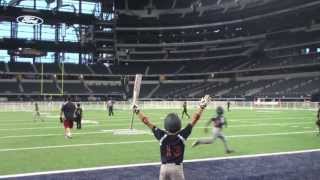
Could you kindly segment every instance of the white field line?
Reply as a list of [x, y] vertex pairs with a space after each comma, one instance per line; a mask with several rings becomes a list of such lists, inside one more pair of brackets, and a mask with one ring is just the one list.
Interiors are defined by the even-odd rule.
[[[270, 117], [269, 115], [267, 116], [257, 115], [257, 117], [240, 118], [230, 117], [230, 121], [256, 120], [265, 119], [267, 120], [272, 119], [299, 119], [297, 118], [303, 119], [310, 118], [314, 118], [314, 116], [300, 116], [302, 117], [296, 116], [277, 117]], [[27, 120], [0, 120], [0, 124], [2, 125], [11, 124], [16, 124], [16, 122], [23, 122], [18, 124], [27, 124], [34, 123], [32, 119], [28, 122]], [[114, 120], [99, 118], [101, 120], [94, 119], [96, 118], [92, 118], [89, 120], [98, 121], [112, 123], [120, 121], [118, 120], [121, 119], [126, 119], [130, 120], [131, 117], [127, 116], [121, 117], [117, 116]], [[54, 118], [58, 120], [54, 121], [50, 120], [51, 121], [45, 121], [45, 123], [57, 123], [59, 120], [59, 118]], [[154, 118], [154, 120], [164, 121], [162, 120], [166, 117], [160, 118]], [[183, 120], [181, 121], [185, 121], [187, 120]], [[149, 118], [152, 119], [152, 118], [153, 117]], [[86, 120], [85, 118], [84, 120]]]
[[[0, 176], [0, 179], [9, 178], [27, 177], [30, 176], [49, 175], [67, 173], [74, 173], [78, 172], [103, 170], [114, 169], [118, 169], [134, 167], [155, 166], [159, 166], [161, 162], [153, 162], [151, 163], [145, 163], [135, 164], [121, 165], [105, 166], [88, 168], [72, 169], [64, 170], [60, 170], [41, 172], [27, 173], [10, 175], [6, 175]], [[226, 157], [221, 157], [211, 158], [197, 159], [185, 160], [184, 163], [202, 162], [213, 161], [221, 160], [240, 159], [250, 158], [263, 157], [274, 156], [289, 155], [307, 153], [316, 152], [320, 151], [320, 149], [310, 149], [308, 150], [293, 151], [285, 152], [269, 153], [265, 153], [249, 155], [232, 156]]]
[[[0, 129], [0, 131], [16, 131], [25, 130], [29, 130], [44, 129], [55, 129], [59, 128], [59, 129], [63, 127], [63, 126], [59, 124], [59, 126], [57, 123], [57, 126], [40, 127], [20, 128], [6, 128]], [[97, 127], [102, 125], [86, 125], [86, 127]]]
[[[298, 125], [302, 125], [313, 124], [309, 122], [299, 122], [297, 123], [270, 123], [256, 124], [240, 125], [236, 125], [228, 126], [228, 128], [251, 127], [270, 126], [283, 126]], [[0, 139], [17, 138], [23, 138], [34, 137], [38, 137], [57, 136], [61, 136], [61, 132], [60, 134], [34, 134], [28, 135], [10, 136], [0, 136]], [[93, 131], [93, 132], [74, 133], [73, 134], [81, 135], [90, 134], [100, 134], [107, 133], [111, 132], [115, 130], [120, 130], [118, 129], [107, 129], [105, 130], [101, 130], [102, 132]], [[201, 127], [194, 127], [194, 129], [201, 129], [210, 128], [210, 126], [208, 127], [203, 127], [199, 126]], [[53, 127], [51, 128], [57, 129], [61, 129], [61, 127]], [[92, 125], [91, 127], [96, 127]], [[46, 129], [50, 128], [52, 127], [48, 127]], [[19, 130], [17, 129], [13, 129], [14, 130]], [[294, 127], [298, 127], [300, 126], [296, 126]], [[41, 129], [43, 128], [39, 128], [37, 129]], [[11, 130], [11, 129], [7, 129], [7, 130]], [[34, 129], [33, 127], [32, 130]], [[3, 128], [2, 130], [4, 130]]]
[[[1, 137], [0, 135], [0, 139], [18, 138], [24, 138], [41, 137], [58, 136], [63, 136], [63, 133], [54, 133], [50, 134], [37, 134], [25, 135], [9, 136], [3, 136]], [[114, 131], [121, 130], [129, 130], [127, 129], [106, 129], [108, 130], [103, 130], [87, 132], [77, 133], [71, 133], [74, 135], [82, 135], [99, 134], [104, 134], [113, 133]], [[151, 130], [150, 133], [146, 133], [144, 134], [152, 135]], [[145, 131], [143, 130], [142, 130], [140, 131]]]
[[[258, 120], [256, 121], [265, 120], [283, 120], [298, 119], [300, 118], [298, 117], [277, 117], [279, 118], [274, 117], [270, 118], [271, 117], [258, 117], [254, 118], [240, 118], [242, 119], [233, 118], [227, 121], [232, 122], [257, 122], [255, 121], [251, 121], [254, 120]], [[0, 124], [1, 126], [10, 125], [16, 126], [17, 124], [20, 125], [24, 124], [28, 125], [43, 124], [57, 124], [59, 123], [57, 119], [57, 121], [34, 122], [32, 121], [29, 122], [23, 121], [23, 123], [16, 123], [21, 121], [11, 121], [8, 123], [3, 123], [0, 119]], [[126, 125], [130, 124], [126, 122], [120, 122], [122, 123], [116, 122], [112, 122], [105, 120], [100, 120], [94, 119], [91, 121], [94, 121], [106, 123], [109, 125]], [[155, 123], [164, 121], [161, 119], [157, 120], [154, 120]], [[300, 119], [308, 119], [313, 117], [301, 117]], [[204, 118], [201, 120], [203, 121], [206, 119]], [[187, 120], [181, 120], [184, 121], [189, 121]], [[128, 119], [129, 121], [129, 118]]]
[[[245, 127], [251, 127], [268, 126], [284, 126], [297, 125], [301, 125], [312, 124], [315, 122], [297, 122], [295, 123], [266, 123], [250, 124], [246, 124], [236, 125], [232, 125], [228, 126], [228, 128], [232, 128]], [[204, 128], [208, 128], [206, 127], [195, 127], [196, 129], [199, 128], [199, 129]], [[296, 128], [300, 126], [290, 126]]]
[[[29, 150], [49, 149], [65, 148], [80, 147], [96, 146], [109, 145], [113, 145], [130, 144], [149, 143], [156, 142], [156, 140], [142, 140], [140, 141], [132, 141], [112, 142], [93, 143], [85, 144], [78, 144], [64, 145], [44, 146], [28, 147], [16, 148], [12, 148], [0, 149], [0, 152], [22, 151]], [[255, 137], [274, 136], [282, 136], [298, 134], [305, 134], [314, 133], [318, 131], [302, 131], [300, 132], [289, 132], [273, 133], [253, 134], [247, 134], [237, 135], [225, 136], [228, 138], [238, 138]], [[193, 140], [201, 138], [211, 138], [209, 137], [198, 137], [196, 138], [189, 138], [189, 140]]]
[[[298, 125], [313, 124], [313, 122], [298, 122], [294, 123], [261, 123], [255, 124], [249, 123], [251, 124], [232, 125], [228, 126], [228, 128], [246, 127], [251, 127], [268, 126], [283, 126], [294, 125]], [[46, 129], [61, 129], [62, 126], [53, 126], [51, 127], [45, 127], [27, 128], [8, 128], [0, 129], [0, 131], [12, 131], [29, 130]], [[85, 127], [116, 127], [121, 125], [111, 125], [107, 124], [101, 125], [101, 124], [99, 125], [85, 125]], [[207, 127], [195, 127], [195, 129], [202, 129]], [[134, 126], [145, 126], [142, 124], [137, 124]]]

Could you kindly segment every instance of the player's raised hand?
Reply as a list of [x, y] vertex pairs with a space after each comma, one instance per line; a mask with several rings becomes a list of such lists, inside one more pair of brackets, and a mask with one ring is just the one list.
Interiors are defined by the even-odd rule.
[[133, 104], [135, 105], [132, 105], [132, 109], [135, 114], [137, 114], [141, 111], [140, 110], [137, 104]]
[[201, 98], [200, 103], [200, 108], [204, 109], [205, 107], [206, 109], [207, 104], [210, 102], [211, 98], [209, 95], [205, 95], [205, 96]]

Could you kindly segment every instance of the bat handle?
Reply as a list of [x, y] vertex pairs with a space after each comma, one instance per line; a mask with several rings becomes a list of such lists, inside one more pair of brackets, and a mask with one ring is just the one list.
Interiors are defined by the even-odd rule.
[[132, 112], [132, 115], [130, 127], [131, 131], [133, 128], [133, 124], [134, 116], [134, 112]]

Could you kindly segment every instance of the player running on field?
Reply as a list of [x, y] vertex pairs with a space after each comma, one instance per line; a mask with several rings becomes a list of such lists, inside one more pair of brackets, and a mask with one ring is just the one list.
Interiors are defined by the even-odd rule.
[[133, 106], [133, 110], [138, 116], [141, 121], [151, 129], [156, 139], [159, 140], [160, 146], [161, 161], [162, 165], [161, 164], [159, 179], [162, 180], [184, 180], [184, 175], [182, 163], [183, 163], [185, 147], [185, 142], [191, 133], [192, 129], [200, 118], [202, 114], [210, 99], [210, 96], [206, 96], [200, 101], [200, 106], [197, 112], [193, 116], [191, 121], [185, 128], [181, 130], [181, 121], [176, 113], [172, 113], [168, 114], [164, 121], [165, 130], [160, 129], [150, 122], [148, 117], [147, 117], [140, 111], [136, 105]]
[[[213, 123], [213, 127], [212, 131], [213, 135], [211, 139], [200, 139], [194, 142], [192, 146], [195, 147], [201, 144], [212, 144], [218, 137], [223, 143], [225, 148], [225, 152], [227, 153], [231, 153], [234, 151], [230, 149], [228, 145], [225, 137], [222, 132], [223, 127], [226, 126], [227, 126], [227, 122], [224, 116], [223, 117], [224, 112], [223, 108], [219, 106], [216, 110], [217, 116], [213, 118], [212, 118], [207, 122], [207, 126], [208, 126], [212, 123]], [[206, 126], [205, 132], [207, 132], [207, 128]]]
[[42, 120], [40, 121], [44, 122], [44, 119], [41, 117], [38, 104], [36, 101], [35, 105], [35, 109], [34, 122], [38, 121], [36, 120]]
[[320, 103], [318, 103], [318, 108], [317, 119], [316, 124], [318, 127], [319, 131], [318, 135], [320, 135]]
[[182, 118], [182, 120], [185, 114], [188, 118], [189, 120], [190, 117], [187, 111], [187, 103], [186, 100], [183, 104]]
[[72, 138], [71, 130], [73, 127], [73, 123], [75, 112], [76, 107], [75, 106], [73, 102], [72, 104], [71, 98], [68, 98], [66, 103], [62, 106], [60, 114], [60, 122], [64, 124], [65, 134], [65, 139]]

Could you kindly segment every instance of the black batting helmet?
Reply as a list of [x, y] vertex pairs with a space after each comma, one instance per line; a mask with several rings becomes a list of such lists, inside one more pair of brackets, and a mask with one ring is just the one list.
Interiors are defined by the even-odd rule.
[[171, 133], [175, 133], [181, 129], [181, 121], [177, 114], [173, 113], [169, 113], [171, 114], [168, 114], [164, 121], [164, 126], [167, 131]]
[[216, 113], [219, 115], [225, 114], [224, 113], [224, 109], [220, 106], [219, 105], [216, 109]]

